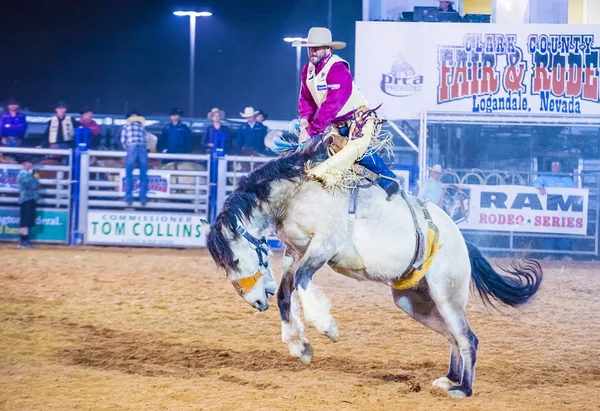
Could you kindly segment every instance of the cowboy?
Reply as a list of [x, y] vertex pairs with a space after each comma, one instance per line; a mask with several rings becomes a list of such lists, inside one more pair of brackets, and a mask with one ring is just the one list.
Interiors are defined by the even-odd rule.
[[452, 5], [454, 4], [454, 0], [439, 0], [439, 6], [438, 11], [445, 12], [456, 12]]
[[327, 186], [334, 186], [339, 183], [341, 176], [356, 160], [360, 159], [359, 164], [376, 174], [380, 175], [379, 185], [386, 191], [388, 202], [400, 193], [400, 186], [395, 180], [396, 176], [387, 166], [382, 158], [376, 153], [365, 154], [370, 145], [377, 139], [379, 124], [373, 111], [367, 109], [367, 103], [354, 82], [347, 62], [330, 52], [336, 49], [343, 49], [347, 43], [332, 40], [332, 33], [326, 28], [314, 27], [309, 30], [307, 41], [296, 41], [292, 45], [298, 47], [307, 47], [309, 60], [302, 71], [300, 96], [298, 102], [300, 117], [300, 132], [299, 139], [301, 143], [325, 131], [329, 124], [333, 126], [334, 141], [337, 134], [349, 139], [346, 145], [329, 159], [310, 170], [308, 174], [321, 181]]
[[243, 113], [240, 113], [241, 117], [246, 118], [246, 123], [242, 124], [238, 130], [237, 141], [239, 149], [243, 155], [266, 155], [264, 143], [264, 139], [267, 134], [267, 128], [263, 124], [256, 121], [256, 116], [260, 113], [252, 107], [246, 107]]
[[207, 153], [215, 152], [221, 155], [225, 154], [225, 152], [229, 151], [230, 139], [230, 128], [220, 123], [225, 117], [225, 112], [217, 108], [213, 108], [208, 114], [207, 117], [211, 124], [207, 127], [202, 139], [202, 146], [207, 148]]
[[158, 150], [164, 153], [169, 153], [173, 154], [177, 153], [182, 154], [188, 154], [192, 152], [192, 131], [188, 126], [181, 122], [181, 115], [183, 115], [183, 111], [177, 108], [173, 108], [170, 112], [171, 123], [167, 124], [162, 131], [161, 137], [159, 140], [159, 146]]
[[256, 120], [258, 123], [263, 124], [266, 119], [267, 121], [268, 115], [264, 110], [260, 109], [257, 110]]
[[8, 111], [0, 119], [0, 133], [2, 145], [9, 147], [17, 147], [21, 146], [27, 127], [26, 117], [19, 110], [19, 104], [14, 97], [10, 97], [7, 104]]
[[81, 117], [79, 120], [80, 126], [90, 129], [91, 138], [89, 143], [90, 147], [94, 147], [99, 144], [98, 138], [101, 133], [101, 129], [97, 123], [93, 119], [93, 111], [89, 106], [84, 106], [84, 108], [80, 111]]
[[19, 248], [34, 248], [29, 239], [30, 229], [35, 226], [36, 218], [36, 205], [39, 200], [39, 182], [36, 175], [35, 176], [32, 169], [33, 165], [32, 161], [28, 156], [22, 160], [23, 169], [19, 173], [17, 177], [19, 192], [20, 216], [20, 235]]
[[430, 173], [430, 177], [421, 188], [418, 195], [418, 198], [425, 201], [429, 201], [437, 205], [439, 205], [443, 189], [443, 186], [441, 182], [441, 178], [443, 174], [443, 170], [441, 165], [437, 164], [432, 167], [427, 167]]
[[139, 198], [142, 206], [145, 206], [148, 200], [147, 196], [148, 182], [147, 174], [148, 165], [147, 133], [144, 127], [145, 123], [145, 118], [135, 111], [126, 115], [127, 123], [121, 128], [121, 143], [127, 152], [125, 160], [126, 175], [125, 182], [126, 188], [125, 201], [130, 207], [133, 202], [133, 171], [137, 161], [140, 171], [140, 191]]
[[43, 147], [58, 148], [72, 148], [76, 129], [78, 126], [78, 122], [70, 116], [66, 115], [67, 105], [63, 100], [59, 100], [54, 107], [55, 109], [56, 115], [52, 117], [48, 124], [45, 134], [47, 138], [42, 145]]

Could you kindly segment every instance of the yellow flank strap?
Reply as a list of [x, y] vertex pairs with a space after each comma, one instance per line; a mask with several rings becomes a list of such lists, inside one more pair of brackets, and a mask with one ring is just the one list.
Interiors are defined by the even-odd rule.
[[406, 290], [415, 286], [425, 275], [440, 248], [439, 236], [437, 231], [437, 227], [433, 226], [434, 228], [430, 226], [428, 230], [427, 244], [423, 262], [420, 268], [416, 268], [398, 280], [391, 282], [390, 286], [397, 290]]
[[232, 283], [239, 295], [242, 297], [251, 291], [251, 289], [255, 286], [258, 281], [264, 274], [260, 271], [258, 273], [250, 277], [242, 278], [237, 280], [233, 280]]

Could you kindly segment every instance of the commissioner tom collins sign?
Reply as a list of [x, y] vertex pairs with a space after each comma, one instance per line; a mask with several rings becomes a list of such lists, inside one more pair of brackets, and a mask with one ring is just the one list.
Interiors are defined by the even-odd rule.
[[357, 27], [356, 66], [356, 82], [371, 105], [376, 106], [381, 104], [386, 116], [391, 119], [414, 118], [422, 111], [510, 114], [537, 114], [571, 116], [600, 114], [600, 85], [598, 68], [600, 64], [600, 40], [594, 36], [600, 32], [599, 25], [527, 25], [398, 23], [358, 22]]
[[91, 244], [113, 244], [147, 246], [206, 247], [206, 236], [203, 231], [202, 216], [186, 214], [166, 213], [111, 211], [92, 210], [88, 212], [87, 233], [87, 242]]
[[507, 185], [497, 186], [473, 185], [461, 185], [459, 190], [449, 185], [442, 202], [443, 209], [454, 219], [460, 229], [474, 230], [526, 232], [587, 235], [588, 200], [588, 190], [572, 188], [546, 188], [547, 194], [543, 195], [536, 189], [532, 187]]

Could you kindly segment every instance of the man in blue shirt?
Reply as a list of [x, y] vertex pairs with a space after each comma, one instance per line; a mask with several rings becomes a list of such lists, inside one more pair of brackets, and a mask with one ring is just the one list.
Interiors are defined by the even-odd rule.
[[159, 143], [158, 151], [165, 153], [178, 154], [191, 154], [192, 150], [192, 132], [189, 127], [181, 122], [180, 118], [183, 113], [180, 109], [173, 108], [170, 113], [171, 122], [164, 127]]
[[0, 119], [0, 133], [2, 145], [8, 147], [17, 147], [21, 146], [27, 127], [27, 123], [25, 115], [18, 111], [19, 107], [19, 104], [15, 98], [9, 98], [7, 106], [8, 110]]
[[[545, 188], [576, 188], [573, 179], [569, 176], [557, 174], [561, 173], [562, 167], [560, 161], [556, 160], [551, 163], [551, 175], [541, 175], [534, 181], [533, 186], [538, 189], [541, 195], [545, 196], [547, 193]], [[569, 237], [562, 237], [558, 238], [554, 237], [552, 238], [544, 238], [543, 242], [544, 244], [544, 248], [548, 250], [562, 250], [567, 251], [571, 249], [571, 242]]]
[[267, 128], [263, 124], [256, 121], [256, 116], [260, 113], [251, 107], [246, 107], [243, 113], [239, 114], [248, 121], [239, 127], [237, 138], [237, 143], [242, 155], [265, 155], [266, 153], [264, 142], [264, 139], [268, 132]]

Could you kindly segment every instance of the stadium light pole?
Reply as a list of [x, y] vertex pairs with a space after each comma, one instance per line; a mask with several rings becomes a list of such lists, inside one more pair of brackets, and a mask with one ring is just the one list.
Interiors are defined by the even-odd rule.
[[[296, 89], [299, 94], [300, 88], [301, 65], [301, 48], [300, 46], [296, 46]], [[284, 41], [288, 43], [292, 43], [296, 41], [306, 41], [306, 39], [305, 38], [295, 37], [286, 37], [285, 36]]]
[[189, 11], [176, 11], [172, 14], [181, 17], [189, 16], [190, 24], [190, 73], [189, 96], [189, 116], [194, 117], [194, 99], [195, 77], [195, 50], [196, 28], [196, 17], [208, 17], [212, 16], [212, 13], [204, 11], [203, 12]]

